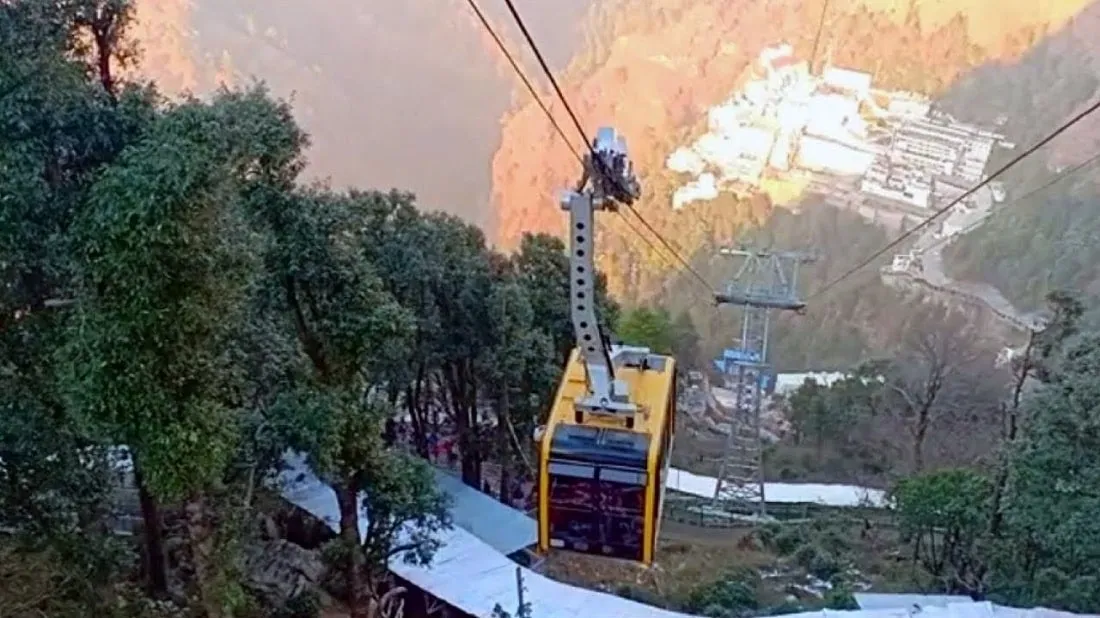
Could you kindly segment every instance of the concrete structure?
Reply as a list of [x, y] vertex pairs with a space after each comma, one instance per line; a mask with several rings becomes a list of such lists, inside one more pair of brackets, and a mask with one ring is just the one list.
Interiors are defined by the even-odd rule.
[[768, 160], [768, 166], [775, 170], [784, 171], [789, 171], [795, 143], [796, 135], [793, 131], [781, 130], [777, 136], [775, 143]]
[[872, 77], [870, 74], [836, 67], [827, 67], [823, 73], [823, 80], [825, 84], [834, 88], [851, 92], [860, 95], [865, 95], [869, 94], [872, 83]]
[[886, 108], [889, 113], [897, 116], [913, 118], [923, 118], [927, 117], [931, 108], [931, 102], [925, 98], [920, 98], [904, 96], [892, 96]]
[[717, 198], [719, 194], [716, 177], [711, 173], [703, 173], [695, 180], [681, 187], [674, 192], [672, 200], [672, 206], [675, 211], [690, 203], [696, 201], [708, 201]]
[[949, 176], [955, 176], [971, 184], [980, 183], [993, 146], [1001, 136], [975, 126], [956, 122], [942, 117], [937, 119], [909, 119], [897, 128], [894, 134], [890, 152], [891, 160], [906, 163], [926, 169], [929, 174]]
[[668, 158], [666, 162], [666, 167], [675, 172], [691, 174], [697, 176], [705, 171], [706, 167], [706, 163], [700, 155], [690, 148], [682, 147], [672, 153]]
[[850, 141], [854, 139], [856, 132], [851, 128], [855, 124], [862, 125], [862, 121], [859, 117], [858, 108], [858, 101], [850, 97], [837, 94], [821, 94], [812, 96], [808, 103], [808, 120], [805, 126], [805, 133], [810, 136], [826, 138], [839, 141]]
[[800, 141], [798, 160], [800, 166], [810, 170], [843, 175], [861, 175], [867, 172], [875, 159], [874, 152], [861, 149], [832, 140], [814, 137], [806, 135]]

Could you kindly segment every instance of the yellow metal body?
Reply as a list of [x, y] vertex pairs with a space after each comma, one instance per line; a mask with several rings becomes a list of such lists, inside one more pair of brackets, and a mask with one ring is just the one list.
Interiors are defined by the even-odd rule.
[[[555, 397], [540, 445], [538, 491], [539, 551], [545, 552], [562, 547], [551, 542], [551, 522], [553, 513], [551, 461], [560, 461], [560, 452], [554, 451], [555, 437], [580, 427], [606, 429], [620, 438], [633, 438], [640, 442], [647, 437], [643, 462], [645, 475], [644, 500], [644, 522], [640, 555], [633, 559], [649, 566], [654, 560], [664, 498], [664, 489], [676, 420], [676, 364], [672, 357], [651, 354], [648, 368], [634, 367], [616, 367], [615, 377], [629, 384], [630, 399], [638, 408], [631, 424], [621, 418], [578, 413], [574, 402], [587, 396], [585, 366], [577, 350], [573, 350]], [[575, 455], [570, 462], [601, 466], [600, 446], [596, 446], [592, 455]], [[600, 555], [610, 555], [614, 553], [606, 548], [601, 549], [598, 542], [591, 548], [571, 551]], [[617, 469], [615, 463], [604, 467]]]

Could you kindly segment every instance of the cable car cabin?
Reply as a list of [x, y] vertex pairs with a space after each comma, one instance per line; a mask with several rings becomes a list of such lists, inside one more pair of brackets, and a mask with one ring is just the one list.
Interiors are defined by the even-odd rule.
[[539, 462], [538, 511], [540, 552], [564, 550], [651, 564], [654, 558], [661, 518], [661, 508], [675, 425], [676, 371], [674, 358], [652, 354], [646, 355], [644, 366], [616, 365], [615, 377], [628, 383], [632, 401], [639, 409], [631, 418], [592, 415], [574, 408], [574, 401], [586, 396], [585, 364], [575, 349], [568, 363], [541, 440]]

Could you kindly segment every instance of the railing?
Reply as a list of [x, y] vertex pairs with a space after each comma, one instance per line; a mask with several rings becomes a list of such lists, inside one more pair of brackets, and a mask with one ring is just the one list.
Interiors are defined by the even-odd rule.
[[[759, 520], [750, 509], [725, 511], [712, 507], [710, 501], [700, 498], [678, 495], [674, 497], [670, 495], [664, 507], [664, 519], [695, 527], [717, 529], [732, 529], [752, 527], [759, 524]], [[824, 518], [849, 520], [854, 523], [861, 522], [869, 522], [877, 525], [890, 524], [892, 520], [887, 510], [871, 507], [839, 507], [810, 503], [768, 503], [765, 508], [769, 519], [775, 523], [791, 525], [806, 523], [810, 521]]]
[[935, 292], [952, 296], [970, 304], [975, 304], [987, 309], [1000, 319], [1025, 332], [1030, 330], [1034, 327], [1021, 319], [1016, 315], [1008, 313], [996, 307], [981, 296], [952, 286], [940, 286], [934, 285], [926, 279], [908, 271], [901, 271], [885, 268], [883, 274], [901, 279], [905, 279]]

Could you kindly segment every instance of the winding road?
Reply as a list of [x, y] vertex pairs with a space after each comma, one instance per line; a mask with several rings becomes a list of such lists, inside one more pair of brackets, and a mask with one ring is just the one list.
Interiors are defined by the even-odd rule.
[[[947, 242], [978, 227], [990, 214], [994, 205], [991, 191], [987, 190], [977, 192], [975, 208], [953, 211], [943, 220], [942, 225], [930, 225], [915, 243], [914, 253], [920, 257], [920, 262], [904, 272], [935, 290], [981, 303], [1003, 320], [1022, 330], [1033, 330], [1042, 327], [1042, 315], [1038, 312], [1025, 312], [1018, 309], [994, 286], [984, 283], [953, 280], [946, 274], [942, 253], [943, 248]], [[943, 228], [952, 230], [945, 239]]]

